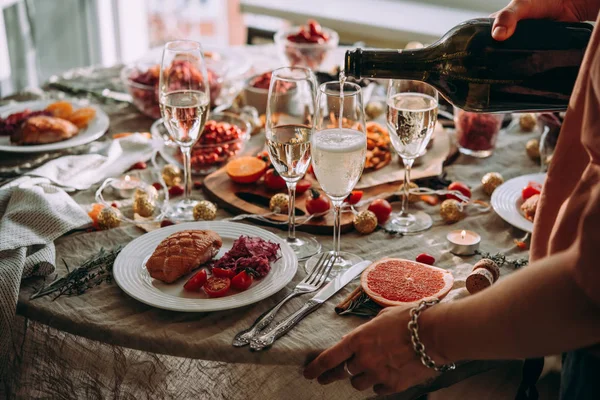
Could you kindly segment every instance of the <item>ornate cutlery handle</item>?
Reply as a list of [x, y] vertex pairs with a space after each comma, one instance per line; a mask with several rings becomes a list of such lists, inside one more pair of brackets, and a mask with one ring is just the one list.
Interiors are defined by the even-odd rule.
[[305, 317], [319, 307], [323, 303], [313, 300], [309, 300], [303, 307], [287, 317], [270, 331], [253, 339], [250, 344], [251, 350], [262, 350], [272, 345], [274, 341], [288, 332], [295, 326]]
[[270, 324], [279, 310], [286, 302], [302, 293], [295, 290], [293, 292], [283, 299], [280, 302], [257, 318], [257, 319], [251, 327], [240, 332], [234, 337], [232, 344], [236, 347], [241, 347], [250, 343], [255, 336], [259, 334], [262, 330]]

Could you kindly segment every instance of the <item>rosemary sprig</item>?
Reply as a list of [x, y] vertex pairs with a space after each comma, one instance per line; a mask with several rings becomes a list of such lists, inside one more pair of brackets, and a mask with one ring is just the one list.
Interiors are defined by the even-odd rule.
[[47, 286], [40, 288], [30, 299], [34, 299], [55, 293], [54, 300], [64, 295], [70, 296], [83, 294], [89, 289], [99, 285], [103, 282], [112, 282], [112, 266], [117, 256], [122, 249], [122, 245], [117, 248], [106, 252], [105, 248], [100, 249], [99, 253], [86, 260], [80, 267], [72, 270], [63, 258], [63, 262], [67, 270], [67, 274], [63, 277], [57, 279]]
[[500, 268], [504, 265], [512, 266], [513, 268], [518, 269], [529, 264], [529, 258], [508, 259], [505, 255], [501, 253], [497, 253], [493, 254], [487, 252], [483, 252], [478, 249], [475, 254], [479, 255], [483, 258], [487, 258], [493, 260]]
[[345, 315], [349, 314], [364, 317], [375, 317], [379, 313], [382, 308], [369, 297], [365, 292], [361, 290], [358, 296], [357, 296], [351, 300], [347, 307], [342, 308], [336, 307], [336, 312], [339, 315]]

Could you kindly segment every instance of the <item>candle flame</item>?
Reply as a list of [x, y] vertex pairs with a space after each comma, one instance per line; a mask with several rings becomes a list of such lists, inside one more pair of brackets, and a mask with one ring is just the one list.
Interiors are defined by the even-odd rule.
[[126, 175], [124, 178], [125, 181], [130, 181], [130, 179], [131, 179], [129, 175]]
[[466, 231], [464, 230], [463, 229], [461, 233], [461, 237], [463, 240], [466, 236]]

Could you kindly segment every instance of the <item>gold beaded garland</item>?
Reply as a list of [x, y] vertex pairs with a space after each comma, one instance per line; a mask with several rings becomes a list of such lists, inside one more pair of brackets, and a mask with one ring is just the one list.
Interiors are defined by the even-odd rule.
[[120, 225], [120, 220], [117, 211], [112, 207], [104, 207], [98, 215], [97, 220], [98, 225], [100, 229], [109, 229], [117, 227]]
[[526, 114], [521, 114], [519, 119], [519, 123], [521, 130], [526, 132], [530, 132], [534, 130], [537, 124], [537, 119], [535, 115], [531, 113], [524, 113]]
[[540, 157], [540, 144], [538, 139], [530, 139], [526, 144], [526, 151], [528, 156], [534, 161], [539, 161]]
[[271, 197], [269, 204], [270, 211], [277, 212], [283, 214], [287, 214], [289, 209], [288, 207], [289, 199], [289, 195], [282, 193], [278, 193]]
[[[410, 194], [409, 192], [408, 202], [411, 203], [415, 203], [419, 201], [420, 200], [420, 196], [416, 194]], [[409, 190], [416, 189], [420, 188], [419, 187], [416, 183], [412, 182], [409, 182]], [[404, 185], [403, 182], [400, 186], [400, 196], [404, 198]]]
[[151, 217], [154, 213], [155, 207], [154, 202], [149, 199], [149, 197], [141, 196], [134, 199], [133, 206], [133, 211], [139, 215], [143, 217]]
[[496, 172], [491, 172], [484, 175], [482, 179], [483, 190], [486, 194], [491, 196], [494, 190], [504, 182], [502, 175]]
[[215, 204], [211, 202], [206, 200], [202, 200], [197, 203], [194, 207], [193, 212], [193, 216], [195, 220], [213, 220], [216, 218], [217, 208]]
[[453, 223], [457, 222], [462, 219], [465, 215], [461, 208], [460, 204], [457, 200], [453, 199], [447, 199], [442, 202], [440, 209], [440, 214], [443, 220], [447, 223]]
[[172, 164], [168, 164], [163, 167], [162, 173], [162, 177], [165, 182], [165, 184], [169, 187], [180, 184], [183, 180], [182, 173], [181, 169], [179, 167]]
[[376, 229], [377, 225], [377, 217], [373, 212], [368, 210], [364, 210], [355, 215], [353, 222], [355, 229], [359, 232], [363, 234], [367, 234], [371, 233]]

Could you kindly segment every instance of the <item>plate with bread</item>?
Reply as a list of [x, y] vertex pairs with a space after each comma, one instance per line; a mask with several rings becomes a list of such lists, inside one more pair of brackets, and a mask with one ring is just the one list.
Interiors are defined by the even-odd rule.
[[204, 312], [233, 309], [257, 302], [275, 294], [288, 284], [296, 274], [298, 262], [295, 254], [283, 239], [265, 229], [245, 224], [221, 221], [202, 221], [171, 225], [148, 233], [132, 241], [120, 252], [113, 266], [113, 276], [119, 287], [130, 296], [141, 302], [162, 309], [184, 312]]
[[20, 153], [30, 153], [56, 151], [86, 144], [98, 139], [109, 129], [109, 118], [100, 108], [73, 101], [64, 101], [40, 100], [10, 104], [0, 108], [0, 151]]
[[540, 193], [546, 177], [546, 173], [539, 173], [520, 176], [507, 181], [495, 189], [491, 198], [491, 205], [499, 216], [507, 222], [516, 227], [524, 231], [531, 233], [533, 229], [533, 223], [540, 197]]

